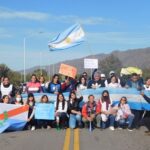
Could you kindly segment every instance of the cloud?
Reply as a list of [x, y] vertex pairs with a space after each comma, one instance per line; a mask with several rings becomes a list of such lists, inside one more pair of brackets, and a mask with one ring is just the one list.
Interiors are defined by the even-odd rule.
[[91, 41], [92, 43], [107, 44], [127, 44], [131, 45], [148, 44], [150, 40], [150, 35], [143, 33], [126, 32], [103, 32], [101, 33], [87, 33], [87, 40]]
[[12, 38], [13, 36], [9, 33], [8, 32], [5, 28], [0, 27], [0, 39], [3, 38]]
[[94, 17], [82, 18], [77, 16], [71, 15], [66, 15], [58, 16], [50, 15], [49, 17], [54, 21], [68, 23], [76, 23], [76, 22], [81, 24], [90, 25], [96, 25], [110, 23], [114, 21], [110, 19], [106, 19], [101, 17]]
[[0, 7], [0, 19], [25, 19], [38, 21], [45, 20], [48, 18], [48, 14], [40, 12], [28, 11], [16, 11]]
[[104, 24], [117, 23], [117, 21], [108, 18], [98, 17], [81, 17], [73, 15], [57, 15], [40, 12], [28, 11], [17, 11], [6, 8], [0, 7], [0, 19], [25, 19], [30, 20], [41, 21], [48, 20], [49, 22], [53, 22], [70, 23], [78, 23], [88, 25], [95, 25]]

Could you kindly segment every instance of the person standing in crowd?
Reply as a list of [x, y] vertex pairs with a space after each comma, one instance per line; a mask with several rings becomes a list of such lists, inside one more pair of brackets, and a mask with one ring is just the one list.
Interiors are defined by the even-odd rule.
[[[45, 128], [50, 129], [51, 128], [50, 124], [50, 120], [37, 119], [37, 124], [39, 128]], [[43, 95], [41, 98], [40, 103], [44, 104], [48, 104], [49, 102], [48, 96], [47, 95]]]
[[83, 115], [82, 121], [83, 121], [85, 126], [88, 127], [86, 126], [90, 126], [90, 123], [93, 129], [95, 126], [95, 121], [96, 123], [96, 127], [100, 128], [101, 118], [101, 114], [100, 116], [101, 111], [101, 107], [100, 103], [96, 103], [94, 95], [89, 95], [88, 98], [88, 102], [83, 105], [82, 110], [82, 117]]
[[57, 94], [61, 92], [61, 85], [59, 81], [59, 75], [58, 74], [54, 74], [54, 75], [51, 82], [49, 83], [47, 91], [50, 93]]
[[63, 94], [62, 93], [58, 93], [57, 98], [57, 100], [55, 104], [55, 112], [56, 122], [57, 128], [63, 128], [63, 129], [68, 127], [68, 119], [67, 115], [68, 105], [66, 100], [65, 99]]
[[148, 79], [145, 84], [144, 87], [144, 89], [150, 91], [150, 79]]
[[71, 128], [75, 128], [76, 126], [76, 122], [78, 127], [82, 127], [81, 118], [81, 109], [79, 105], [80, 103], [83, 99], [82, 95], [79, 99], [76, 97], [76, 93], [74, 92], [70, 92], [68, 104], [69, 121], [69, 127]]
[[26, 129], [31, 129], [32, 131], [35, 130], [36, 125], [36, 121], [34, 117], [35, 111], [35, 99], [33, 93], [29, 93], [28, 96], [26, 104], [29, 106], [28, 118], [27, 122], [28, 120], [26, 127], [28, 128]]
[[110, 71], [109, 73], [109, 77], [106, 81], [105, 79], [105, 85], [107, 88], [109, 83], [110, 85], [112, 77], [114, 76], [116, 79], [116, 81], [115, 82], [119, 84], [120, 84], [120, 80], [117, 76], [115, 72], [116, 71]]
[[81, 76], [82, 78], [83, 76], [86, 80], [87, 82], [88, 80], [88, 76], [87, 72], [83, 72]]
[[[139, 90], [142, 90], [143, 89], [143, 85], [141, 81], [141, 80], [138, 79], [138, 75], [135, 73], [133, 73], [131, 77], [127, 82], [125, 87], [127, 88], [131, 88]], [[138, 129], [139, 127], [139, 123], [142, 117], [144, 111], [142, 110], [138, 110], [132, 109], [132, 113], [133, 113], [135, 117], [134, 116], [133, 127], [134, 128]]]
[[107, 84], [106, 87], [111, 88], [120, 88], [121, 86], [119, 82], [118, 81], [117, 77], [115, 76], [111, 76], [110, 81], [111, 82]]
[[131, 131], [132, 131], [132, 124], [134, 117], [134, 116], [131, 112], [131, 111], [130, 107], [127, 102], [127, 98], [126, 97], [122, 97], [120, 100], [119, 104], [116, 105], [115, 108], [117, 111], [116, 121], [118, 122], [118, 127], [121, 128], [127, 124], [128, 124], [128, 130]]
[[10, 103], [10, 99], [8, 95], [3, 95], [2, 100], [1, 98], [1, 103], [9, 104]]
[[15, 96], [15, 92], [16, 90], [14, 86], [12, 86], [14, 85], [10, 83], [10, 81], [8, 77], [4, 77], [3, 80], [3, 81], [0, 86], [0, 94], [2, 98], [4, 95], [8, 95], [11, 99], [12, 98]]
[[100, 72], [96, 71], [94, 74], [94, 78], [93, 76], [94, 79], [90, 80], [88, 83], [88, 88], [96, 89], [101, 87], [105, 87], [105, 85], [103, 81], [102, 83], [101, 76]]
[[65, 81], [61, 83], [61, 88], [62, 92], [70, 92], [74, 90], [75, 90], [76, 82], [76, 80], [70, 77], [66, 76], [65, 77]]
[[20, 93], [16, 93], [14, 103], [13, 104], [19, 105], [23, 105], [23, 101], [22, 97]]
[[26, 88], [27, 93], [38, 93], [42, 92], [41, 85], [37, 79], [37, 76], [34, 74], [32, 74], [31, 79], [31, 81], [27, 83]]
[[87, 89], [87, 82], [85, 77], [83, 76], [81, 76], [79, 80], [79, 83], [78, 83], [76, 88], [77, 92], [81, 90], [83, 90]]
[[112, 106], [112, 102], [110, 98], [109, 93], [107, 90], [104, 90], [102, 93], [101, 100], [100, 98], [101, 108], [101, 113], [102, 123], [102, 127], [103, 129], [106, 128], [107, 124], [109, 124], [109, 129], [111, 130], [115, 130], [114, 127], [115, 120], [116, 114], [115, 112], [117, 111], [113, 110]]
[[103, 73], [101, 73], [101, 80], [103, 83], [104, 85], [106, 80], [106, 75]]
[[138, 90], [142, 90], [143, 88], [143, 82], [142, 84], [141, 80], [138, 79], [138, 75], [135, 73], [133, 73], [131, 77], [127, 82], [125, 86], [127, 88], [134, 88]]
[[47, 93], [46, 86], [45, 79], [43, 75], [41, 75], [39, 79], [40, 85], [41, 83], [41, 88], [43, 92], [43, 93]]

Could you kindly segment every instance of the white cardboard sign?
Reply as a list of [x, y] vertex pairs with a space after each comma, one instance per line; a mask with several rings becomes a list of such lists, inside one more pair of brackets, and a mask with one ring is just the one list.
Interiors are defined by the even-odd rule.
[[84, 59], [84, 68], [87, 69], [94, 69], [98, 68], [98, 59]]

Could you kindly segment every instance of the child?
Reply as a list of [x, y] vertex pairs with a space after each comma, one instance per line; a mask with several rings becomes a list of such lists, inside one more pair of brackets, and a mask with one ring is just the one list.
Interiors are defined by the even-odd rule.
[[134, 116], [131, 112], [130, 107], [127, 103], [127, 98], [125, 97], [123, 97], [121, 98], [119, 103], [116, 107], [118, 111], [117, 112], [116, 121], [118, 122], [119, 128], [123, 125], [125, 125], [127, 122], [128, 126], [128, 130], [131, 131], [132, 131], [132, 128], [131, 128], [134, 117]]
[[60, 124], [62, 128], [67, 128], [68, 125], [67, 124], [68, 119], [67, 116], [67, 112], [68, 106], [63, 94], [61, 93], [60, 92], [57, 96], [57, 100], [56, 105], [55, 114], [56, 118], [57, 128], [60, 128]]
[[[51, 121], [47, 120], [38, 119], [37, 121], [39, 129], [40, 128], [45, 128], [50, 129], [51, 128], [49, 124], [51, 123], [49, 122]], [[43, 95], [41, 98], [40, 104], [41, 103], [45, 104], [49, 103], [49, 100], [47, 95]]]
[[31, 131], [35, 130], [36, 122], [34, 118], [35, 108], [35, 99], [33, 94], [31, 93], [29, 93], [28, 96], [27, 103], [25, 104], [29, 105], [29, 109], [28, 118], [27, 128], [33, 130]]
[[10, 100], [9, 96], [7, 95], [3, 95], [1, 102], [7, 104], [9, 104]]
[[14, 104], [19, 105], [23, 105], [23, 102], [22, 97], [18, 92], [15, 97], [15, 99]]

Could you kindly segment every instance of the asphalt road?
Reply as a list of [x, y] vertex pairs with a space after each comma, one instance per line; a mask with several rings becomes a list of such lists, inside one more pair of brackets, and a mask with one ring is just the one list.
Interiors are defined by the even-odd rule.
[[111, 131], [108, 129], [101, 131], [97, 129], [91, 132], [86, 129], [74, 130], [70, 130], [70, 129], [58, 131], [55, 129], [44, 129], [32, 131], [28, 131], [12, 132], [0, 134], [0, 150], [70, 150], [123, 150], [150, 150], [150, 136], [145, 136], [144, 132], [145, 128], [141, 128], [140, 130], [135, 130], [131, 132], [130, 132], [126, 130], [119, 130]]

